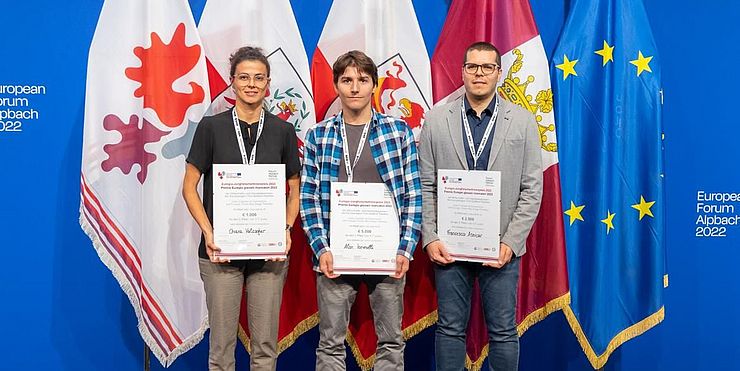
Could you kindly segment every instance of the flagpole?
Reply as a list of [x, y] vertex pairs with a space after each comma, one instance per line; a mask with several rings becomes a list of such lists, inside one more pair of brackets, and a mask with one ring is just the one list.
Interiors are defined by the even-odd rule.
[[144, 371], [150, 371], [150, 349], [147, 344], [144, 344], [144, 362], [143, 367]]

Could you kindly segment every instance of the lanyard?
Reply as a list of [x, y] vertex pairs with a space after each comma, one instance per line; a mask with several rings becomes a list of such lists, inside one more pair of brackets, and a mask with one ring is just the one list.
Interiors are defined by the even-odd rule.
[[339, 116], [339, 123], [343, 149], [343, 154], [345, 165], [345, 169], [347, 174], [348, 182], [351, 183], [353, 179], [353, 170], [359, 160], [367, 138], [372, 120], [366, 124], [363, 130], [358, 146], [356, 155], [351, 165], [350, 164], [349, 148], [345, 125], [342, 114], [340, 111]]
[[499, 103], [497, 99], [494, 111], [486, 126], [483, 137], [476, 151], [474, 143], [466, 112], [464, 102], [461, 102], [461, 113], [469, 149], [474, 161], [473, 171], [477, 168], [477, 161], [480, 157], [482, 153], [494, 126], [498, 113]]
[[251, 151], [249, 159], [247, 159], [246, 151], [244, 141], [240, 127], [239, 120], [237, 114], [237, 110], [235, 106], [232, 111], [232, 115], [233, 123], [236, 134], [239, 147], [242, 159], [242, 163], [245, 164], [250, 165], [255, 163], [256, 153], [257, 144], [262, 132], [264, 124], [264, 108], [261, 112], [255, 142]]

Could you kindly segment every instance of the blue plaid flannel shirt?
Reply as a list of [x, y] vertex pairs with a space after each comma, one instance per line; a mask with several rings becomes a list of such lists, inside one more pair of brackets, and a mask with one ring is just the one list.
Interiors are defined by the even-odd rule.
[[[419, 239], [422, 210], [421, 186], [416, 145], [412, 131], [404, 121], [374, 111], [369, 134], [370, 148], [380, 175], [382, 179], [394, 197], [399, 210], [400, 238], [398, 253], [411, 260]], [[329, 245], [330, 183], [338, 181], [342, 152], [342, 142], [338, 116], [334, 116], [317, 124], [306, 132], [304, 143], [304, 159], [300, 191], [300, 210], [303, 226], [314, 254], [314, 269], [318, 271], [318, 257], [328, 250]]]

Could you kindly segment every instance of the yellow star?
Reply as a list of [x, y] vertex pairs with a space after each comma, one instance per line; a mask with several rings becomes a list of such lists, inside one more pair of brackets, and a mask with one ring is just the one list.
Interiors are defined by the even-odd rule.
[[637, 204], [631, 205], [631, 207], [639, 211], [639, 220], [643, 220], [641, 219], [646, 215], [651, 216], [649, 217], [654, 217], [650, 209], [654, 204], [655, 202], [656, 201], [646, 202], [643, 196], [640, 197], [640, 202]]
[[604, 66], [610, 61], [614, 62], [613, 57], [614, 46], [609, 46], [607, 42], [604, 39], [603, 44], [603, 48], [594, 52], [596, 54], [602, 56], [602, 66]]
[[562, 64], [556, 65], [556, 69], [557, 68], [563, 71], [563, 80], [566, 80], [569, 75], [571, 75], [578, 76], [575, 70], [575, 64], [579, 61], [577, 60], [570, 61], [566, 55], [564, 53], [564, 61]]
[[605, 224], [607, 227], [607, 235], [609, 234], [610, 230], [610, 229], [614, 229], [613, 220], [614, 216], [616, 215], [615, 213], [611, 213], [609, 209], [606, 218], [601, 220], [601, 222]]
[[576, 220], [584, 221], [583, 216], [582, 218], [581, 212], [585, 207], [585, 205], [577, 206], [575, 205], [573, 201], [571, 201], [570, 204], [570, 209], [565, 211], [564, 213], [570, 217], [570, 225], [572, 225], [575, 221]]
[[653, 57], [652, 56], [646, 57], [645, 58], [641, 52], [642, 51], [638, 51], [638, 59], [629, 62], [637, 67], [637, 76], [641, 76], [639, 75], [644, 71], [652, 72], [651, 68], [650, 68], [649, 64]]

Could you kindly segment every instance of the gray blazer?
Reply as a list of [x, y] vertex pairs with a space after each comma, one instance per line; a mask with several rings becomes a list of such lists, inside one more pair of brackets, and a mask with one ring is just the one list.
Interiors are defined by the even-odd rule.
[[[487, 170], [500, 171], [502, 175], [501, 194], [501, 242], [511, 247], [515, 256], [522, 256], [526, 251], [526, 240], [539, 210], [542, 193], [542, 172], [541, 147], [537, 124], [533, 115], [529, 111], [499, 97], [499, 110]], [[437, 169], [468, 169], [462, 132], [461, 105], [462, 97], [454, 101], [438, 106], [427, 113], [419, 141], [419, 157], [423, 204], [422, 237], [423, 247], [439, 239], [437, 232]]]

